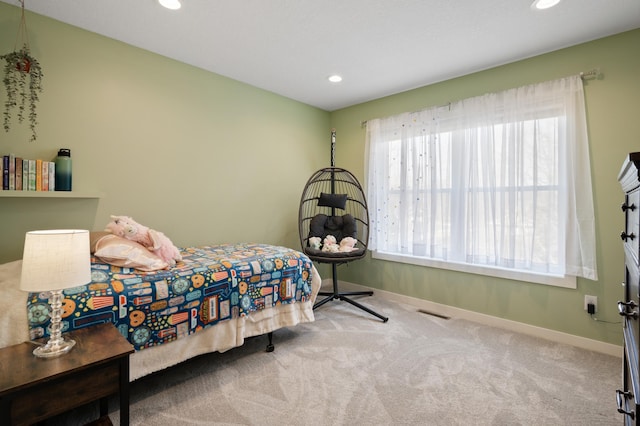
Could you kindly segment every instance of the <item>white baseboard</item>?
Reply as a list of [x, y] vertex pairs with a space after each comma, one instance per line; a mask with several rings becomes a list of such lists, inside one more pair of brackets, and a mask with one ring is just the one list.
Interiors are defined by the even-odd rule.
[[[413, 306], [417, 308], [439, 316], [463, 319], [490, 326], [496, 327], [537, 337], [556, 342], [568, 344], [576, 347], [618, 357], [622, 357], [623, 350], [622, 346], [615, 345], [566, 333], [492, 316], [433, 302], [426, 300], [403, 295], [383, 290], [373, 289], [375, 293], [381, 297]], [[344, 281], [339, 281], [339, 285], [343, 288], [355, 291], [366, 290], [372, 290], [372, 288]], [[322, 286], [324, 290], [331, 291], [332, 279], [323, 279]]]

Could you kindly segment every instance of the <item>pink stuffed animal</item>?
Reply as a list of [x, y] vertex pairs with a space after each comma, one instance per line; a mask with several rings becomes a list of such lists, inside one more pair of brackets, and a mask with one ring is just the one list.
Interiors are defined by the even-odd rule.
[[149, 228], [134, 221], [131, 217], [125, 216], [115, 216], [111, 215], [111, 221], [107, 225], [105, 230], [110, 232], [120, 237], [134, 241], [142, 245], [168, 263], [171, 267], [175, 266], [177, 261], [181, 261], [182, 257], [178, 248], [174, 245], [170, 239], [161, 232]]
[[324, 252], [337, 253], [339, 250], [339, 246], [336, 241], [336, 238], [332, 235], [328, 235], [324, 238], [323, 242], [322, 251]]
[[350, 237], [345, 237], [340, 241], [339, 246], [339, 251], [342, 252], [350, 252], [356, 250], [355, 246], [357, 242], [356, 238]]

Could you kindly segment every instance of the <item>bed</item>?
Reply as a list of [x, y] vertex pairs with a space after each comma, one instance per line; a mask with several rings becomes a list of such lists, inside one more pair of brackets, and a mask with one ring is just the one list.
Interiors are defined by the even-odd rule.
[[[216, 351], [223, 352], [243, 344], [246, 338], [270, 333], [280, 328], [314, 321], [313, 304], [319, 291], [321, 280], [311, 260], [303, 253], [283, 247], [263, 244], [245, 243], [197, 247], [181, 249], [183, 261], [171, 269], [146, 272], [124, 266], [117, 266], [92, 256], [92, 283], [66, 290], [63, 305], [63, 332], [111, 321], [136, 349], [131, 358], [130, 381], [161, 370], [198, 355]], [[28, 294], [19, 290], [21, 264], [20, 260], [0, 265], [0, 328], [0, 348], [47, 335], [48, 309], [46, 294]]]

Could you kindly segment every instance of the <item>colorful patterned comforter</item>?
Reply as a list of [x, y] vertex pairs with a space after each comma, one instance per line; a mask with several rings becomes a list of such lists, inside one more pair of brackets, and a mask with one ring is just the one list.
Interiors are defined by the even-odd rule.
[[[64, 332], [106, 322], [112, 322], [137, 350], [143, 349], [173, 341], [228, 319], [249, 315], [253, 312], [279, 305], [306, 302], [311, 296], [311, 273], [312, 263], [303, 253], [283, 247], [260, 244], [229, 244], [182, 249], [183, 261], [170, 270], [146, 272], [109, 265], [92, 259], [92, 282], [86, 285], [64, 290], [62, 323]], [[26, 302], [31, 339], [48, 335], [49, 307], [46, 293], [31, 293]]]

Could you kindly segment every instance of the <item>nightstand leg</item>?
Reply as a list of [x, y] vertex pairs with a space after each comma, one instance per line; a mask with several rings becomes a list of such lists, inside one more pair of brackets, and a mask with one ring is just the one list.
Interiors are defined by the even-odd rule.
[[11, 414], [12, 398], [2, 398], [0, 401], [0, 424], [5, 424], [9, 425], [12, 424]]
[[129, 426], [129, 374], [130, 376], [129, 367], [129, 357], [127, 356], [121, 360], [120, 377], [120, 426]]
[[108, 415], [108, 398], [106, 397], [99, 399], [100, 414], [100, 418], [104, 417]]

